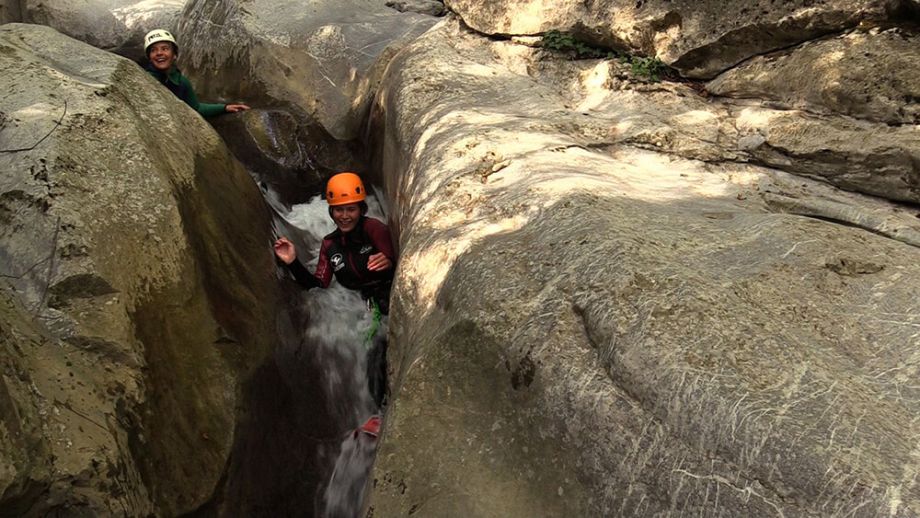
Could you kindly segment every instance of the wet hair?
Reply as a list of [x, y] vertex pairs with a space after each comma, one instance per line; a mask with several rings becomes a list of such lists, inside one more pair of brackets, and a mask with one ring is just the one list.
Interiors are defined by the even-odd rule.
[[[366, 215], [368, 211], [368, 207], [367, 203], [363, 200], [359, 202], [358, 201], [358, 205], [362, 216]], [[331, 218], [334, 206], [329, 206], [328, 208], [328, 212], [330, 216]]]

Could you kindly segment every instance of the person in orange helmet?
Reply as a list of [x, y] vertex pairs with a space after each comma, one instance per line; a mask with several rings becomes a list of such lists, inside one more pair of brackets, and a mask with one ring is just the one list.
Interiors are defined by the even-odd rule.
[[297, 259], [296, 247], [285, 237], [278, 238], [274, 244], [274, 251], [279, 260], [287, 265], [297, 282], [307, 289], [318, 287], [328, 288], [333, 275], [340, 284], [350, 289], [359, 291], [374, 313], [374, 323], [368, 336], [375, 341], [367, 356], [367, 372], [368, 388], [378, 408], [383, 406], [386, 399], [387, 387], [386, 358], [387, 342], [386, 337], [376, 337], [377, 327], [383, 316], [388, 314], [390, 290], [396, 265], [396, 258], [389, 229], [383, 222], [367, 216], [366, 190], [359, 176], [348, 171], [334, 175], [328, 182], [325, 194], [329, 207], [329, 213], [337, 228], [323, 239], [315, 272], [311, 274]]
[[330, 215], [337, 228], [323, 239], [315, 272], [311, 274], [297, 259], [297, 252], [292, 242], [283, 236], [274, 243], [275, 254], [289, 268], [297, 282], [307, 289], [318, 287], [327, 288], [333, 276], [345, 287], [360, 292], [363, 298], [383, 314], [388, 314], [390, 289], [394, 274], [396, 259], [389, 229], [383, 222], [367, 216], [366, 192], [363, 183], [358, 175], [350, 172], [335, 174], [328, 182], [325, 193]]

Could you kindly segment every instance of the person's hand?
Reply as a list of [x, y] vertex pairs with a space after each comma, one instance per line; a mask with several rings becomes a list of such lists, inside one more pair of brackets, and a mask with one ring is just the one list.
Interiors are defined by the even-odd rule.
[[371, 271], [383, 271], [391, 268], [393, 265], [391, 261], [385, 254], [381, 253], [377, 253], [370, 256], [368, 262], [367, 268]]
[[274, 244], [273, 248], [276, 256], [286, 264], [291, 264], [296, 258], [296, 250], [292, 242], [284, 237], [280, 237]]
[[243, 104], [227, 104], [225, 107], [225, 111], [229, 113], [234, 113], [251, 109], [248, 105]]

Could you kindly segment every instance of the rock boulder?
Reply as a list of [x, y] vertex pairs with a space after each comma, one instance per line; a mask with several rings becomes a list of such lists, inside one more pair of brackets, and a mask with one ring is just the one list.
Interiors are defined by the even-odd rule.
[[425, 14], [433, 16], [441, 16], [445, 14], [445, 7], [442, 1], [436, 0], [387, 0], [386, 5], [401, 12], [416, 12], [421, 14]]
[[174, 28], [185, 0], [25, 0], [19, 1], [5, 0], [0, 6], [0, 23], [11, 22], [23, 22], [50, 26], [63, 33], [94, 46], [121, 54], [134, 59], [142, 57], [143, 36], [149, 30], [160, 27]]
[[246, 408], [241, 389], [255, 365], [265, 360], [277, 339], [275, 320], [280, 301], [270, 249], [270, 217], [253, 182], [206, 122], [131, 61], [94, 48], [40, 25], [8, 24], [0, 28], [0, 144], [0, 364], [4, 375], [0, 384], [0, 508], [20, 517], [62, 513], [75, 516], [172, 516], [192, 512], [207, 503], [220, 485], [234, 441], [237, 417]]
[[[915, 487], [918, 397], [910, 381], [918, 368], [916, 296], [920, 274], [917, 247], [863, 229], [787, 212], [774, 203], [778, 198], [827, 207], [830, 203], [918, 230], [916, 217], [891, 204], [739, 160], [684, 159], [684, 149], [720, 153], [733, 116], [717, 116], [692, 89], [680, 86], [636, 88], [607, 74], [610, 65], [593, 62], [554, 62], [528, 48], [478, 37], [448, 22], [411, 43], [389, 66], [374, 108], [375, 159], [385, 177], [402, 254], [391, 318], [392, 397], [381, 440], [370, 505], [379, 516], [810, 516], [854, 513], [860, 516], [915, 516], [920, 513], [920, 494]], [[655, 119], [671, 129], [672, 140], [631, 140]], [[671, 111], [655, 112], [659, 97]]]
[[254, 109], [237, 114], [215, 118], [210, 121], [235, 155], [247, 168], [270, 200], [276, 200], [287, 209], [278, 208], [285, 213], [293, 203], [303, 203], [323, 190], [325, 180], [337, 171], [358, 170], [352, 157], [356, 154], [346, 143], [334, 139], [318, 123], [296, 117], [282, 109]]
[[693, 0], [611, 0], [588, 2], [569, 0], [546, 2], [539, 0], [502, 0], [486, 2], [475, 0], [445, 0], [449, 9], [459, 14], [468, 25], [481, 32], [496, 35], [532, 35], [554, 30], [571, 32], [589, 42], [651, 56], [656, 56], [688, 77], [709, 78], [750, 57], [865, 24], [871, 25], [882, 22], [916, 20], [920, 8], [914, 0], [802, 0], [779, 2], [768, 0], [699, 1]]
[[793, 50], [768, 56], [759, 56], [740, 66], [731, 69], [706, 85], [711, 93], [722, 96], [765, 100], [780, 106], [823, 112], [840, 113], [863, 119], [891, 124], [920, 124], [920, 66], [920, 37], [897, 28], [883, 31], [856, 31], [835, 38], [819, 40], [801, 45]]
[[236, 0], [192, 0], [185, 7], [179, 29], [184, 49], [180, 64], [204, 96], [225, 99], [241, 99], [258, 106], [283, 108], [296, 116], [317, 120], [335, 139], [350, 140], [362, 136], [361, 131], [378, 80], [388, 59], [403, 45], [435, 23], [436, 18], [411, 12], [401, 13], [385, 6], [383, 1], [344, 1], [313, 0], [309, 2], [262, 0], [243, 2]]

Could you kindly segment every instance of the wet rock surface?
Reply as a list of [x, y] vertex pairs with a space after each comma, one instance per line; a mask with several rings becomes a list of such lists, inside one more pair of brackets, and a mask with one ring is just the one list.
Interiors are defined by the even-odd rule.
[[[806, 126], [813, 115], [706, 99], [691, 87], [629, 80], [611, 62], [564, 62], [518, 44], [486, 40], [450, 22], [420, 37], [392, 61], [374, 108], [376, 155], [393, 201], [402, 256], [391, 319], [392, 400], [381, 441], [370, 505], [375, 515], [552, 516], [809, 516], [851, 512], [859, 516], [914, 516], [920, 513], [920, 497], [914, 487], [917, 400], [908, 380], [918, 367], [915, 300], [919, 277], [916, 210], [759, 165], [771, 162], [754, 151], [764, 143], [746, 130], [759, 124], [766, 138], [782, 134], [784, 118]], [[886, 125], [859, 125], [837, 116], [814, 123], [850, 127], [857, 141], [868, 142]], [[902, 129], [901, 153], [916, 154], [909, 127]], [[913, 197], [909, 180], [897, 188]]]

